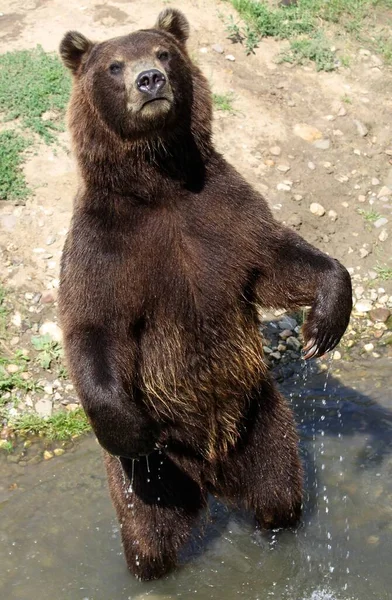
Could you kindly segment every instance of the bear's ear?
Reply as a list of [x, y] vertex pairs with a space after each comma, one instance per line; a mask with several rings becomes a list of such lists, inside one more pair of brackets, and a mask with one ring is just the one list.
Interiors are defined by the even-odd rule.
[[76, 73], [81, 63], [83, 58], [91, 49], [93, 47], [93, 43], [80, 33], [76, 31], [68, 31], [65, 35], [61, 42], [59, 52], [60, 50], [60, 55], [66, 67], [70, 69], [74, 73]]
[[154, 28], [159, 29], [167, 32], [173, 35], [180, 43], [185, 44], [189, 36], [189, 23], [183, 13], [176, 9], [171, 8], [167, 8], [160, 13]]

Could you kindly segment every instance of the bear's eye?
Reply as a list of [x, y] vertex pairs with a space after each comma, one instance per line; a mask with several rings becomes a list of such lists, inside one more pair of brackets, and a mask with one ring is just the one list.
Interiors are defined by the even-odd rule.
[[111, 74], [116, 75], [120, 74], [123, 68], [123, 64], [119, 62], [114, 62], [109, 66], [109, 70]]
[[157, 54], [157, 56], [158, 60], [163, 61], [163, 62], [169, 60], [169, 52], [167, 51], [159, 51]]

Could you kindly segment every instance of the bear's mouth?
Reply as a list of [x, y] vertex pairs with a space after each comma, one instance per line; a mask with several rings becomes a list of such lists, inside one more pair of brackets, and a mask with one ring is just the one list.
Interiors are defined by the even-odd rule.
[[143, 109], [145, 106], [150, 105], [153, 103], [160, 102], [164, 101], [170, 104], [170, 102], [167, 97], [159, 96], [161, 97], [157, 97], [146, 100], [143, 104], [141, 108]]

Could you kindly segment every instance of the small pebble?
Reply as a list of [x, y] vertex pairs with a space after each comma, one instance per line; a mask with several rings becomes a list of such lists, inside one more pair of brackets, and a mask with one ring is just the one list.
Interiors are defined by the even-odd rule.
[[226, 60], [233, 62], [235, 61], [235, 57], [232, 55], [230, 54], [225, 56]]
[[388, 238], [389, 236], [387, 230], [383, 229], [379, 235], [378, 238], [380, 242], [385, 242]]
[[369, 343], [364, 345], [364, 350], [367, 352], [372, 352], [374, 349], [374, 345], [371, 343]]
[[278, 146], [274, 146], [269, 149], [270, 154], [274, 156], [280, 156], [281, 152], [281, 148]]
[[339, 351], [335, 350], [333, 354], [333, 360], [340, 360], [341, 358], [341, 353]]
[[374, 222], [374, 227], [377, 228], [378, 228], [382, 227], [388, 223], [388, 219], [384, 217], [382, 217], [378, 219]]
[[312, 162], [310, 162], [312, 161], [308, 162], [308, 167], [310, 170], [314, 170], [316, 169], [316, 165]]
[[224, 50], [222, 46], [219, 44], [215, 44], [213, 45], [212, 46], [212, 50], [217, 53], [222, 54], [223, 54]]
[[312, 203], [310, 206], [310, 212], [315, 215], [320, 217], [324, 215], [326, 211], [325, 210], [325, 209], [321, 204], [317, 203]]
[[335, 210], [329, 210], [328, 212], [328, 216], [334, 223], [337, 220], [338, 216]]

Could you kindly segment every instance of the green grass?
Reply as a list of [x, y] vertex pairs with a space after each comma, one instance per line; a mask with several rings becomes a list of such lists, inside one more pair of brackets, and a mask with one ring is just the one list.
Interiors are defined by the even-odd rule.
[[4, 337], [6, 330], [7, 316], [8, 318], [9, 311], [5, 305], [5, 297], [6, 293], [4, 288], [3, 288], [0, 283], [0, 339]]
[[381, 218], [381, 215], [374, 210], [372, 209], [370, 210], [358, 209], [358, 214], [360, 214], [367, 222], [372, 223], [376, 222], [377, 220]]
[[55, 142], [55, 133], [64, 129], [63, 119], [70, 92], [70, 78], [57, 56], [45, 52], [41, 47], [31, 50], [15, 51], [0, 55], [0, 111], [3, 121], [15, 121], [15, 127], [11, 130], [6, 130], [0, 133], [0, 199], [12, 201], [25, 198], [29, 192], [21, 168], [23, 161], [23, 151], [33, 143], [32, 133], [38, 135], [47, 143]]
[[49, 369], [54, 362], [58, 364], [61, 360], [63, 356], [63, 351], [61, 345], [57, 342], [52, 340], [48, 334], [44, 336], [33, 336], [31, 340], [33, 347], [38, 351], [37, 360], [42, 369]]
[[234, 112], [233, 105], [233, 94], [230, 93], [226, 94], [220, 94], [214, 93], [213, 96], [213, 102], [216, 109], [219, 110], [229, 112]]
[[22, 436], [37, 435], [44, 436], [51, 440], [65, 440], [79, 436], [91, 430], [91, 427], [82, 408], [79, 408], [74, 411], [61, 411], [47, 418], [41, 417], [35, 414], [22, 414], [10, 423], [9, 425], [13, 432]]
[[289, 50], [280, 55], [278, 62], [287, 62], [297, 64], [303, 64], [309, 61], [314, 61], [317, 71], [333, 71], [336, 67], [335, 53], [331, 51], [330, 43], [321, 30], [314, 37], [297, 39], [291, 41]]
[[27, 141], [20, 133], [9, 130], [0, 133], [0, 200], [13, 200], [22, 199], [26, 197], [29, 191], [25, 181], [23, 173], [21, 169], [21, 165], [23, 161], [23, 152], [28, 145]]
[[[315, 61], [318, 70], [331, 70], [337, 66], [326, 37], [322, 29], [332, 23], [345, 31], [364, 41], [381, 53], [386, 61], [392, 61], [392, 45], [389, 26], [377, 39], [371, 35], [364, 38], [364, 32], [374, 26], [375, 18], [375, 9], [392, 8], [392, 0], [298, 0], [290, 6], [272, 5], [268, 2], [260, 0], [229, 0], [244, 22], [246, 27], [241, 26], [231, 18], [227, 23], [227, 30], [232, 41], [248, 44], [253, 49], [261, 38], [266, 37], [292, 40], [290, 49], [285, 56], [291, 62]], [[344, 67], [348, 61], [340, 61]]]
[[45, 52], [40, 46], [35, 49], [11, 52], [0, 55], [0, 110], [4, 115], [5, 120], [20, 119], [22, 126], [40, 135], [47, 143], [56, 140], [53, 132], [63, 128], [62, 124], [58, 125], [57, 120], [41, 118], [49, 110], [59, 115], [63, 114], [68, 101], [70, 90], [70, 78], [56, 55]]
[[381, 266], [377, 266], [376, 268], [375, 266], [375, 271], [377, 272], [378, 276], [381, 280], [386, 281], [392, 280], [392, 268], [388, 267]]

